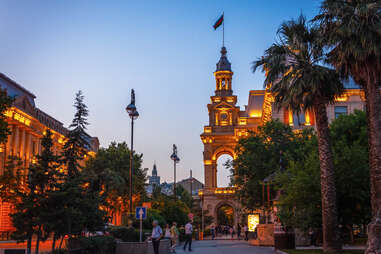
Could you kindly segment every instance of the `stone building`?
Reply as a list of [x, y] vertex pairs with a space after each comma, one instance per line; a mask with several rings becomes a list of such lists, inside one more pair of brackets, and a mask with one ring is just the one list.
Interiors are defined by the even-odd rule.
[[[204, 131], [200, 136], [204, 147], [203, 156], [205, 185], [203, 189], [198, 192], [203, 202], [203, 209], [209, 211], [209, 214], [215, 218], [215, 223], [218, 223], [217, 218], [217, 212], [223, 206], [232, 206], [234, 213], [234, 220], [236, 225], [239, 222], [244, 210], [234, 197], [235, 187], [218, 188], [217, 183], [217, 161], [220, 156], [225, 154], [229, 155], [234, 159], [236, 156], [234, 149], [239, 139], [248, 136], [249, 131], [256, 131], [257, 127], [272, 119], [278, 119], [282, 122], [291, 126], [295, 130], [310, 127], [315, 127], [315, 120], [312, 112], [302, 112], [298, 115], [286, 108], [276, 110], [274, 106], [274, 98], [268, 90], [251, 90], [249, 93], [248, 103], [242, 111], [237, 104], [237, 96], [233, 94], [233, 72], [231, 68], [231, 64], [228, 60], [226, 47], [222, 47], [221, 52], [221, 57], [216, 65], [215, 78], [215, 93], [210, 98], [211, 102], [207, 105], [209, 116], [209, 123], [204, 127]], [[335, 103], [327, 106], [327, 110], [328, 118], [330, 122], [341, 114], [348, 114], [353, 113], [355, 109], [364, 110], [364, 92], [352, 82], [344, 84], [346, 88], [344, 93], [341, 97], [337, 98]]]
[[181, 180], [181, 181], [176, 184], [180, 185], [193, 196], [197, 196], [198, 195], [198, 191], [202, 189], [205, 186], [200, 181], [193, 177], [189, 177], [189, 178]]
[[[26, 168], [35, 161], [35, 156], [41, 152], [41, 139], [45, 130], [50, 129], [53, 135], [53, 150], [55, 154], [59, 154], [63, 146], [68, 131], [63, 124], [37, 107], [35, 103], [36, 96], [25, 88], [0, 72], [0, 89], [6, 90], [8, 95], [15, 98], [15, 100], [11, 108], [5, 112], [6, 120], [12, 133], [8, 137], [7, 144], [0, 144], [0, 173], [3, 173], [6, 158], [10, 155], [17, 156], [21, 158]], [[11, 208], [8, 203], [0, 202], [0, 234], [8, 234], [13, 228], [9, 215]], [[98, 138], [85, 134], [88, 142], [89, 155], [95, 154], [99, 147], [99, 143]]]
[[154, 163], [152, 171], [151, 176], [148, 176], [149, 183], [148, 184], [146, 187], [146, 190], [149, 195], [151, 195], [155, 188], [156, 187], [160, 186], [160, 176], [158, 176], [158, 173], [156, 163]]

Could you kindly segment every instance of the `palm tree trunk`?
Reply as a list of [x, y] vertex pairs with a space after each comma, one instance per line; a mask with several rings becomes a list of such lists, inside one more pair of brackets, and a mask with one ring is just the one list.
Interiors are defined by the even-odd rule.
[[366, 99], [366, 105], [368, 120], [368, 130], [369, 152], [370, 173], [371, 191], [372, 219], [368, 226], [368, 239], [366, 251], [365, 253], [381, 253], [381, 97], [379, 88], [376, 83], [376, 79], [372, 78], [371, 71], [368, 71], [367, 80], [364, 90]]
[[32, 250], [32, 235], [28, 237], [27, 242], [27, 254], [31, 254]]
[[36, 245], [35, 250], [35, 254], [38, 254], [39, 252], [39, 246], [41, 235], [41, 227], [40, 225], [37, 233]]
[[340, 252], [342, 247], [339, 234], [336, 195], [335, 181], [333, 161], [333, 155], [330, 141], [330, 137], [328, 125], [328, 121], [326, 109], [326, 105], [323, 103], [317, 103], [314, 108], [316, 123], [318, 138], [318, 144], [321, 178], [321, 189], [322, 209], [323, 231], [323, 252]]
[[55, 232], [53, 235], [52, 246], [52, 253], [54, 253], [56, 241], [57, 240]]

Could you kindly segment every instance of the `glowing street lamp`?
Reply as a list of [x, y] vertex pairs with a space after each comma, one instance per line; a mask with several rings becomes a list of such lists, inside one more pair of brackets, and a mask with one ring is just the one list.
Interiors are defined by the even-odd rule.
[[173, 190], [174, 196], [174, 200], [176, 200], [176, 164], [179, 163], [180, 160], [178, 156], [177, 155], [177, 147], [174, 143], [173, 146], [173, 152], [171, 156], [170, 157], [174, 162], [174, 186]]
[[133, 157], [133, 138], [134, 122], [139, 116], [139, 114], [135, 105], [135, 96], [134, 89], [132, 89], [131, 92], [131, 102], [126, 108], [127, 113], [128, 113], [131, 119], [131, 142], [130, 159], [129, 178], [129, 213], [131, 217], [132, 215], [132, 177]]

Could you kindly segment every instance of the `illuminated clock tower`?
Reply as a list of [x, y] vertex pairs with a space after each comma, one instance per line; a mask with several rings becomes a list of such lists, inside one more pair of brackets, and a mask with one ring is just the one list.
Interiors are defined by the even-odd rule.
[[235, 147], [238, 140], [238, 136], [241, 136], [241, 125], [240, 108], [236, 106], [237, 100], [237, 96], [233, 95], [232, 84], [232, 79], [233, 73], [231, 69], [231, 64], [227, 58], [227, 50], [222, 46], [220, 59], [216, 65], [216, 70], [214, 74], [216, 82], [216, 89], [214, 95], [211, 96], [211, 102], [207, 105], [209, 116], [209, 124], [204, 127], [204, 132], [200, 135], [204, 146], [203, 159], [204, 157], [204, 172], [205, 182], [204, 189], [198, 192], [203, 199], [203, 210], [208, 210], [217, 224], [217, 210], [224, 205], [228, 205], [234, 209], [234, 219], [235, 225], [238, 221], [241, 211], [241, 207], [234, 196], [235, 187], [229, 187], [219, 188], [217, 185], [217, 161], [220, 156], [226, 154], [234, 158], [236, 157], [235, 152]]

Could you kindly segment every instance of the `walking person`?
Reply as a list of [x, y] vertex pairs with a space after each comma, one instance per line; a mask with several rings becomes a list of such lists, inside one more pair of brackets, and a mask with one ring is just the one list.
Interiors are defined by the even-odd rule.
[[248, 226], [246, 225], [244, 226], [245, 240], [248, 241]]
[[189, 251], [192, 251], [191, 245], [192, 243], [192, 239], [193, 227], [191, 221], [189, 221], [185, 226], [185, 239], [184, 248], [183, 246], [184, 251], [186, 250], [186, 246], [189, 245], [188, 248]]
[[240, 240], [241, 232], [242, 229], [240, 224], [238, 222], [237, 233], [238, 240]]
[[173, 222], [173, 224], [170, 230], [171, 240], [171, 245], [170, 250], [172, 253], [176, 253], [176, 251], [175, 251], [178, 235], [179, 233], [177, 227], [177, 223], [175, 222]]
[[229, 231], [231, 235], [232, 240], [234, 237], [234, 226], [233, 226], [231, 227], [230, 227]]
[[166, 224], [164, 238], [166, 239], [170, 239], [171, 237], [169, 224]]
[[153, 226], [151, 238], [153, 246], [154, 252], [155, 254], [159, 254], [160, 239], [162, 238], [163, 234], [163, 232], [161, 228], [158, 224], [158, 221], [156, 220], [154, 220], [152, 224]]
[[215, 226], [213, 222], [210, 229], [211, 230], [212, 240], [216, 239], [215, 238]]

